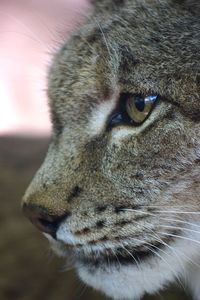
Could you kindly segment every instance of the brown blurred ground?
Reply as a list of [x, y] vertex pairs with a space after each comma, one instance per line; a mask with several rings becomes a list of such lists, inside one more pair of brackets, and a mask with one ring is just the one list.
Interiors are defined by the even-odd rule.
[[[48, 243], [45, 239], [22, 215], [20, 209], [20, 200], [28, 184], [44, 157], [48, 144], [48, 139], [36, 139], [20, 138], [2, 137], [0, 140], [0, 299], [3, 300], [90, 300], [105, 300], [106, 298], [86, 287], [81, 283], [73, 272], [63, 272], [64, 262], [49, 254]], [[190, 300], [184, 294], [172, 288], [156, 297], [145, 297], [145, 300]]]

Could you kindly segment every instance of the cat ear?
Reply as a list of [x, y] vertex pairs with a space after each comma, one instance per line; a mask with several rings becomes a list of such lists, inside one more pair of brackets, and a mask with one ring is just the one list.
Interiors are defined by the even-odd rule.
[[200, 12], [200, 0], [174, 0], [174, 2], [175, 2], [179, 5], [187, 9], [193, 13], [196, 14], [198, 14], [199, 16]]

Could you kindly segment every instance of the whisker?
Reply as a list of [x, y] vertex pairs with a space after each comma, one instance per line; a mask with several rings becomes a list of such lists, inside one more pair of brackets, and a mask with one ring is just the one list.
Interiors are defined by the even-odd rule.
[[183, 236], [181, 236], [174, 234], [163, 232], [159, 232], [161, 231], [157, 232], [163, 235], [174, 237], [177, 238], [175, 237], [182, 239], [190, 241], [195, 243], [200, 244], [200, 242], [196, 240]]
[[24, 28], [27, 32], [31, 34], [31, 35], [34, 39], [36, 41], [41, 45], [47, 49], [48, 51], [48, 48], [44, 42], [38, 38], [36, 34], [24, 23], [19, 19], [12, 15], [0, 10], [0, 14], [5, 16], [5, 17], [9, 18], [16, 23]]
[[[161, 252], [170, 257], [170, 254], [169, 254], [165, 251], [164, 250], [159, 248], [151, 243], [144, 241], [145, 246], [150, 250], [148, 251], [150, 251], [156, 255], [163, 261], [166, 263], [174, 275], [175, 277], [183, 288], [184, 290], [184, 288], [180, 279], [176, 273], [171, 267], [170, 265], [160, 254], [153, 250], [152, 247], [156, 249], [160, 252]], [[131, 238], [131, 239], [141, 242], [141, 240], [136, 238]], [[147, 246], [145, 245], [149, 245], [151, 248], [150, 248]]]
[[[166, 260], [158, 253], [151, 248], [147, 247], [150, 251], [151, 251], [163, 261], [166, 263], [174, 275], [175, 277], [178, 281], [180, 285], [183, 289], [184, 290], [185, 290], [185, 286], [184, 288], [183, 284], [177, 274]], [[154, 247], [160, 251], [161, 250], [163, 249], [160, 249], [157, 247], [153, 245], [150, 246], [153, 247]], [[170, 256], [169, 254], [165, 253], [165, 251], [161, 251], [168, 255]]]
[[189, 212], [185, 211], [160, 211], [156, 210], [156, 213], [165, 213], [180, 214], [187, 214], [200, 215], [200, 212], [188, 211]]
[[97, 50], [93, 47], [91, 45], [87, 40], [87, 39], [82, 36], [80, 36], [80, 39], [83, 40], [84, 43], [86, 43], [92, 52], [93, 53], [97, 52], [95, 51]]
[[[180, 209], [180, 205], [166, 205], [165, 203], [164, 207], [168, 208], [169, 206], [170, 210], [173, 206], [173, 208], [177, 208]], [[160, 210], [161, 206], [162, 205], [147, 205], [148, 208], [159, 208]], [[191, 210], [191, 208], [195, 209], [199, 207], [195, 205], [190, 205], [188, 206], [189, 205], [183, 207], [189, 209], [190, 208]]]
[[109, 268], [111, 269], [111, 263], [110, 262], [109, 255], [107, 255], [107, 259]]
[[160, 225], [161, 227], [168, 228], [177, 229], [187, 231], [196, 233], [200, 234], [200, 231], [198, 231], [188, 228], [176, 226], [170, 225]]
[[[110, 249], [111, 251], [116, 258], [119, 266], [119, 268], [120, 270], [122, 266], [117, 255], [113, 249], [111, 247]], [[121, 246], [121, 245], [120, 244], [120, 246]]]
[[[177, 249], [173, 249], [175, 248], [171, 246], [164, 241], [156, 234], [152, 231], [153, 233], [154, 234], [150, 236], [154, 237], [154, 238], [159, 241], [171, 251], [174, 253], [181, 267], [183, 272], [182, 273], [183, 278], [184, 278], [184, 282], [188, 281], [186, 280], [187, 276], [185, 271], [185, 267], [182, 262], [179, 255], [178, 256], [177, 252], [186, 259], [186, 261], [190, 262], [193, 265], [198, 267], [199, 268], [200, 266], [189, 257], [179, 250]], [[158, 239], [156, 237], [157, 235]], [[183, 275], [184, 272], [184, 276]]]
[[[51, 31], [48, 25], [49, 24], [44, 23], [44, 20], [42, 18], [40, 13], [35, 11], [34, 12], [34, 17], [35, 15], [37, 19], [37, 23], [41, 22], [40, 23], [40, 25], [42, 25], [42, 28], [45, 29], [45, 33], [47, 36], [48, 34], [50, 38], [53, 39], [54, 42], [58, 42], [55, 40], [56, 34], [57, 32], [58, 34], [57, 30]], [[39, 27], [41, 28], [41, 26]]]
[[184, 224], [194, 226], [200, 228], [200, 225], [195, 224], [195, 223], [184, 221], [179, 219], [167, 218], [160, 217], [160, 219], [165, 220], [171, 222], [181, 223]]
[[65, 267], [65, 265], [61, 270], [61, 272], [68, 272], [73, 270], [76, 268], [73, 266], [69, 266]]
[[79, 295], [76, 296], [76, 298], [77, 300], [82, 298], [82, 297], [85, 293], [88, 288], [86, 284], [84, 283], [82, 283], [82, 288], [80, 283], [81, 292], [80, 290]]
[[[200, 265], [195, 262], [189, 257], [179, 250], [177, 248], [176, 250], [171, 246], [161, 239], [161, 237], [156, 234], [155, 233], [152, 229], [153, 235], [150, 235], [162, 243], [174, 253], [178, 260], [183, 270], [185, 271], [185, 267], [183, 266], [182, 261], [181, 261], [179, 256], [178, 256], [177, 252], [181, 254], [182, 256], [186, 258], [186, 260], [193, 264], [194, 265], [200, 268]], [[186, 274], [184, 277], [186, 278]]]
[[[181, 261], [179, 256], [178, 256], [177, 252], [181, 254], [182, 256], [186, 258], [186, 260], [195, 266], [199, 268], [200, 268], [200, 265], [194, 261], [189, 257], [182, 252], [177, 249], [176, 250], [171, 246], [161, 239], [161, 237], [154, 232], [149, 226], [142, 225], [142, 227], [147, 229], [148, 230], [152, 232], [152, 234], [147, 233], [149, 234], [147, 235], [149, 235], [155, 239], [160, 242], [172, 251], [176, 256], [179, 262], [182, 267], [183, 270], [185, 270], [185, 269]], [[131, 222], [138, 224], [138, 222], [134, 221]], [[147, 222], [147, 223], [151, 225], [151, 223]]]
[[112, 59], [112, 57], [111, 52], [109, 46], [109, 44], [106, 38], [103, 30], [100, 24], [97, 19], [98, 18], [95, 18], [95, 22], [98, 26], [100, 30], [104, 41], [109, 54], [111, 61]]
[[133, 209], [129, 208], [131, 209], [127, 208], [122, 208], [121, 211], [126, 211], [135, 212], [139, 214], [139, 213], [144, 214], [155, 216], [155, 214], [151, 212], [149, 212], [145, 211], [147, 212], [140, 210]]
[[[49, 57], [53, 56], [54, 52], [54, 51], [56, 48], [56, 46], [51, 45], [51, 47], [41, 47], [44, 49], [40, 49], [40, 54], [42, 54], [44, 56]], [[24, 37], [22, 38], [26, 38], [32, 41], [33, 42], [39, 44], [37, 43], [39, 42], [34, 39], [29, 35], [23, 32], [11, 31], [6, 31], [8, 30], [1, 32], [0, 33], [0, 34], [7, 33], [12, 33], [16, 35], [14, 36], [19, 35]], [[6, 50], [6, 48], [8, 47], [4, 46]], [[0, 48], [3, 49], [3, 47]], [[18, 60], [18, 59], [19, 58], [15, 59]], [[49, 61], [45, 62], [48, 63], [48, 62]]]
[[121, 247], [132, 257], [136, 264], [138, 269], [140, 269], [140, 267], [137, 260], [134, 256], [135, 255], [131, 255], [133, 254], [122, 244], [121, 243]]
[[69, 258], [68, 256], [66, 263], [65, 261], [65, 264], [61, 270], [61, 272], [67, 272], [73, 270], [74, 270], [75, 266], [74, 265], [74, 258], [72, 254]]
[[[165, 211], [157, 210], [154, 212], [153, 213], [151, 212], [146, 211], [145, 213], [145, 211], [133, 209], [125, 208], [126, 209], [121, 209], [121, 211], [129, 211], [145, 214], [151, 215], [155, 215], [155, 213], [167, 213], [171, 214], [169, 213], [176, 214], [195, 214], [200, 215], [200, 212], [188, 211], [171, 211], [173, 210]], [[148, 209], [148, 205], [146, 208]]]

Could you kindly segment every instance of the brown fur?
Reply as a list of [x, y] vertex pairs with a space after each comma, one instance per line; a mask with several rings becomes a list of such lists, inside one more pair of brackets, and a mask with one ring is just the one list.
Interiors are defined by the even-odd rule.
[[[147, 212], [152, 209], [155, 216], [148, 215], [145, 219], [152, 227], [155, 232], [160, 230], [160, 218], [163, 214], [150, 207], [157, 205], [163, 210], [169, 210], [178, 206], [180, 210], [196, 211], [200, 209], [199, 197], [200, 191], [200, 123], [200, 26], [199, 5], [197, 1], [143, 0], [125, 0], [123, 1], [97, 1], [94, 13], [88, 22], [63, 46], [55, 57], [49, 73], [49, 85], [48, 92], [53, 124], [53, 132], [52, 141], [46, 159], [27, 191], [24, 199], [25, 203], [41, 206], [51, 215], [61, 216], [68, 210], [72, 215], [65, 221], [72, 232], [79, 236], [80, 244], [96, 243], [100, 240], [115, 240], [130, 236], [139, 236], [152, 242], [145, 231], [140, 213], [141, 209]], [[153, 111], [151, 124], [137, 133], [135, 127], [131, 129], [134, 134], [124, 137], [122, 142], [113, 141], [111, 133], [121, 130], [121, 125], [110, 132], [105, 129], [93, 137], [87, 129], [92, 113], [104, 102], [108, 101], [116, 91], [120, 93], [125, 92], [148, 95], [159, 94], [162, 98], [155, 110], [161, 110], [157, 115]], [[191, 220], [191, 215], [181, 215], [182, 220]], [[134, 213], [117, 209], [134, 208]], [[133, 225], [136, 220], [139, 226]]]

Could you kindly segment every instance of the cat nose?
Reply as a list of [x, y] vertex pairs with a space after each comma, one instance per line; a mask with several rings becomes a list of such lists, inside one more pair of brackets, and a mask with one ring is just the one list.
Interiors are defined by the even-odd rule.
[[54, 238], [56, 238], [56, 232], [61, 222], [65, 219], [70, 216], [70, 212], [65, 212], [65, 214], [61, 216], [49, 214], [47, 210], [41, 206], [36, 206], [38, 205], [24, 203], [22, 208], [25, 216], [28, 217], [33, 224], [37, 228], [41, 231], [49, 234]]

